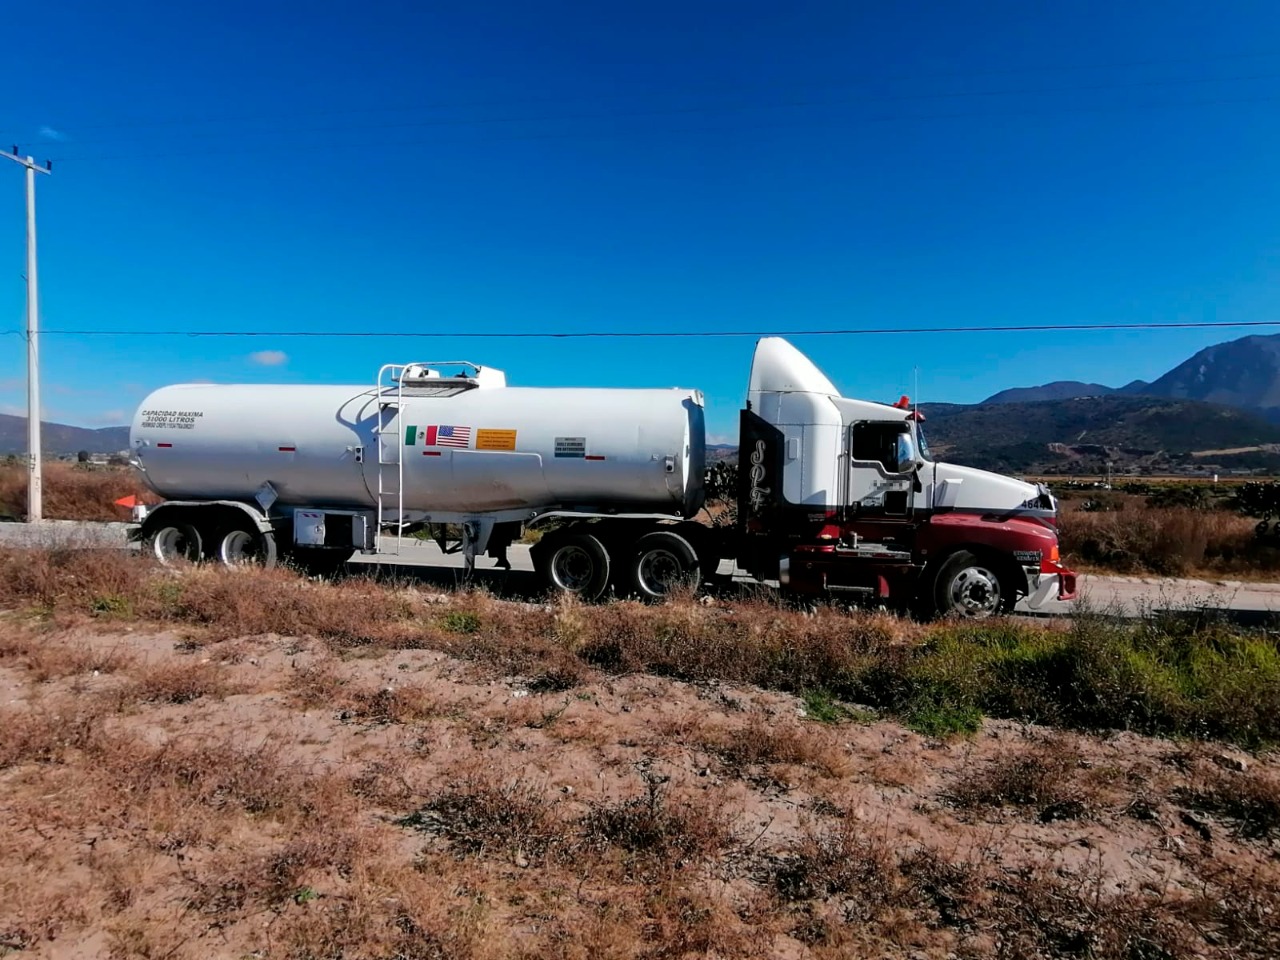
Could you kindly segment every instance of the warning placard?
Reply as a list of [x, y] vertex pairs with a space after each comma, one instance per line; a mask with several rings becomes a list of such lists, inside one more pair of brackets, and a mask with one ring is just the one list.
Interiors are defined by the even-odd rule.
[[517, 430], [477, 429], [476, 434], [475, 450], [501, 451], [514, 451], [516, 448]]
[[555, 437], [554, 458], [585, 458], [586, 437]]

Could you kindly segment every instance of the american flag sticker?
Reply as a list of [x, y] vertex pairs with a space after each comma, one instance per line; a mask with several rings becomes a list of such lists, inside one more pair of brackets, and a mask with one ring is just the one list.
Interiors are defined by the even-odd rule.
[[439, 446], [465, 448], [470, 446], [472, 434], [471, 428], [466, 426], [440, 425], [433, 425], [425, 427], [425, 444], [429, 446]]

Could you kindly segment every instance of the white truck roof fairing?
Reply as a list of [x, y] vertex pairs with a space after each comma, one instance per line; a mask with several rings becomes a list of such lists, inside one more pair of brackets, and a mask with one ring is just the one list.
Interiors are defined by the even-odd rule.
[[827, 377], [814, 365], [812, 361], [787, 341], [777, 336], [759, 339], [755, 349], [749, 381], [749, 393], [807, 392], [837, 397], [841, 394]]
[[[749, 381], [748, 398], [755, 410], [760, 411], [764, 394], [814, 394], [829, 397], [848, 423], [860, 420], [877, 420], [888, 421], [906, 419], [910, 414], [909, 410], [875, 402], [842, 397], [839, 391], [811, 360], [783, 338], [769, 337], [758, 341], [753, 359]], [[779, 396], [780, 405], [775, 416], [783, 412], [789, 405]]]

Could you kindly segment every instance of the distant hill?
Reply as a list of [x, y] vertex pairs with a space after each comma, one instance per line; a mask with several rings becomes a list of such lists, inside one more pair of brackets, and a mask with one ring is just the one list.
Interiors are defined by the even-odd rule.
[[1075, 399], [1073, 398], [1103, 396], [1117, 391], [1113, 388], [1099, 384], [1076, 381], [1055, 381], [1041, 386], [1010, 388], [999, 392], [982, 401], [983, 404], [998, 404]]
[[1038, 386], [1005, 389], [986, 399], [984, 405], [1071, 399], [1088, 396], [1137, 395], [1201, 401], [1229, 406], [1260, 414], [1280, 423], [1280, 334], [1262, 336], [1250, 336], [1212, 346], [1200, 351], [1153, 382], [1135, 380], [1117, 389], [1100, 384], [1075, 381], [1058, 381]]
[[[123, 426], [92, 429], [42, 421], [41, 436], [43, 451], [49, 454], [74, 454], [82, 450], [91, 453], [114, 453], [128, 448], [129, 427]], [[27, 418], [0, 414], [0, 455], [25, 453], [27, 449]]]
[[972, 405], [927, 404], [925, 429], [935, 453], [941, 458], [982, 468], [1017, 472], [1045, 469], [1074, 458], [1105, 460], [1123, 457], [1155, 459], [1185, 457], [1195, 451], [1258, 446], [1280, 442], [1280, 427], [1253, 413], [1197, 401], [1114, 394], [1084, 399]]
[[1249, 336], [1203, 349], [1155, 381], [1140, 388], [1142, 393], [1153, 396], [1204, 401], [1258, 411], [1273, 419], [1280, 418], [1280, 334], [1265, 336]]
[[710, 465], [722, 460], [735, 461], [737, 458], [738, 448], [736, 444], [728, 444], [721, 443], [717, 444], [707, 444], [705, 449], [706, 459]]

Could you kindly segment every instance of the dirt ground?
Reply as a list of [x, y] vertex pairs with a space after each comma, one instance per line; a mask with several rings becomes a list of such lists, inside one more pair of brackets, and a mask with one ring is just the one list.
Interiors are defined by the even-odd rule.
[[0, 956], [19, 958], [401, 957], [1274, 956], [1280, 949], [1280, 843], [1271, 806], [1280, 774], [1277, 758], [1206, 743], [1178, 743], [1126, 734], [1096, 738], [988, 719], [977, 735], [934, 742], [864, 710], [828, 704], [816, 719], [796, 697], [712, 683], [697, 686], [652, 676], [518, 677], [431, 650], [336, 649], [307, 637], [268, 635], [222, 639], [195, 629], [9, 614], [0, 620]]

